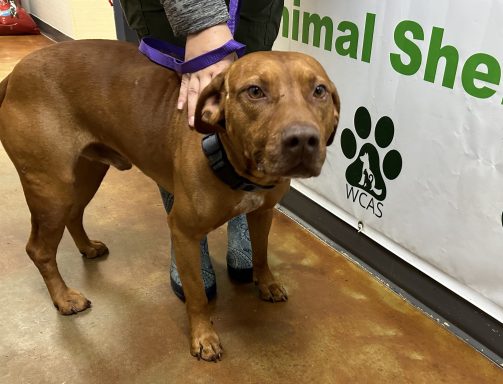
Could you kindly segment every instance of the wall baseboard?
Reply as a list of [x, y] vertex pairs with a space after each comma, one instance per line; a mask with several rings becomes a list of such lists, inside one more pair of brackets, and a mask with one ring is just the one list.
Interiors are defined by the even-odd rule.
[[50, 25], [46, 23], [37, 17], [31, 14], [30, 16], [32, 17], [43, 35], [56, 42], [70, 41], [74, 39], [66, 35]]
[[396, 287], [395, 291], [404, 291], [411, 299], [412, 303], [427, 312], [438, 315], [454, 326], [446, 328], [470, 344], [480, 352], [499, 365], [503, 367], [503, 324], [403, 260], [349, 225], [292, 187], [279, 204], [284, 207], [310, 229], [347, 251], [353, 259], [370, 268], [365, 268], [383, 277]]

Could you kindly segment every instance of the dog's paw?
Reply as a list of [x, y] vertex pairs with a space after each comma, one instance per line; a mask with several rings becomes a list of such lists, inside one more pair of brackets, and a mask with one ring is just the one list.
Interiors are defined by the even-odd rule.
[[70, 288], [68, 288], [65, 292], [59, 295], [59, 297], [54, 300], [54, 304], [60, 313], [64, 315], [71, 315], [79, 312], [91, 307], [91, 302], [83, 295], [79, 292]]
[[107, 246], [103, 243], [99, 241], [93, 240], [91, 240], [89, 245], [79, 250], [84, 257], [91, 259], [105, 255], [109, 253]]
[[208, 330], [201, 332], [197, 332], [192, 336], [191, 345], [191, 354], [199, 359], [216, 362], [220, 360], [222, 356], [223, 352], [223, 347], [221, 346], [219, 338], [216, 332], [212, 330]]
[[276, 282], [273, 282], [268, 284], [263, 284], [257, 283], [259, 291], [259, 297], [263, 300], [273, 302], [283, 302], [288, 300], [288, 296], [286, 290], [281, 284]]

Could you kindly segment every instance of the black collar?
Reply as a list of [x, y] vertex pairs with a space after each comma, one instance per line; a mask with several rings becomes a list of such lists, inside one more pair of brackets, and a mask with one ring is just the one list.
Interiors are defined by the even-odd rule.
[[208, 159], [210, 167], [218, 178], [233, 189], [237, 189], [249, 192], [251, 192], [262, 189], [266, 190], [274, 187], [274, 185], [269, 185], [265, 186], [256, 184], [249, 180], [237, 174], [227, 157], [224, 149], [217, 134], [214, 133], [206, 136], [202, 139], [202, 148], [204, 153]]

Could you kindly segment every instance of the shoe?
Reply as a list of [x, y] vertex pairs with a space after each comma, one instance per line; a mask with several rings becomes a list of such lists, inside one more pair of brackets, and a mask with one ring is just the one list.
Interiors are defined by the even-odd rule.
[[253, 275], [252, 252], [247, 220], [245, 215], [240, 215], [230, 220], [227, 227], [228, 239], [228, 249], [226, 258], [227, 262], [227, 270], [231, 279], [242, 283], [248, 283], [253, 281]]
[[[228, 249], [226, 258], [228, 275], [233, 280], [240, 283], [248, 283], [253, 281], [253, 270], [251, 245], [246, 217], [243, 214], [232, 219], [228, 223]], [[207, 238], [206, 237], [200, 242], [201, 271], [206, 295], [209, 301], [216, 296], [216, 282], [215, 273], [212, 266], [208, 248]], [[175, 295], [183, 301], [185, 300], [182, 284], [177, 270], [175, 254], [172, 247], [171, 252], [170, 283]]]
[[[228, 223], [228, 237], [227, 268], [230, 278], [235, 281], [243, 283], [248, 283], [253, 281], [253, 270], [251, 245], [246, 217], [244, 214], [231, 219]], [[216, 296], [216, 284], [215, 273], [212, 266], [206, 236], [200, 243], [201, 271], [206, 295], [209, 301]], [[185, 302], [185, 297], [176, 264], [176, 259], [173, 246], [171, 252], [170, 281], [172, 289], [177, 297]], [[174, 195], [159, 187], [164, 207], [168, 215], [172, 208], [174, 201]]]
[[[212, 300], [216, 295], [216, 283], [215, 274], [211, 262], [208, 249], [207, 238], [205, 237], [200, 243], [201, 267], [201, 272], [205, 291], [208, 301]], [[185, 302], [185, 297], [182, 285], [177, 268], [175, 255], [173, 247], [171, 248], [170, 282], [173, 291], [178, 298], [184, 302]]]

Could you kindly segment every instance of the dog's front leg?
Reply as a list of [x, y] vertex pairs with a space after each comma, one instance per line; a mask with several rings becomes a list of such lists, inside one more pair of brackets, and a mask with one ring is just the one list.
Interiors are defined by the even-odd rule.
[[264, 210], [254, 211], [247, 214], [247, 218], [253, 254], [253, 271], [255, 284], [258, 286], [261, 299], [274, 302], [287, 300], [287, 292], [280, 283], [276, 281], [269, 267], [267, 257], [268, 241], [268, 237], [272, 221], [273, 213], [273, 208]]
[[220, 360], [223, 350], [218, 335], [214, 330], [210, 318], [208, 304], [201, 273], [200, 253], [200, 249], [199, 245], [200, 239], [189, 236], [170, 221], [173, 245], [176, 256], [176, 261], [178, 270], [186, 300], [186, 308], [188, 316], [190, 329], [190, 348], [191, 354], [199, 359], [210, 361], [215, 361]]

